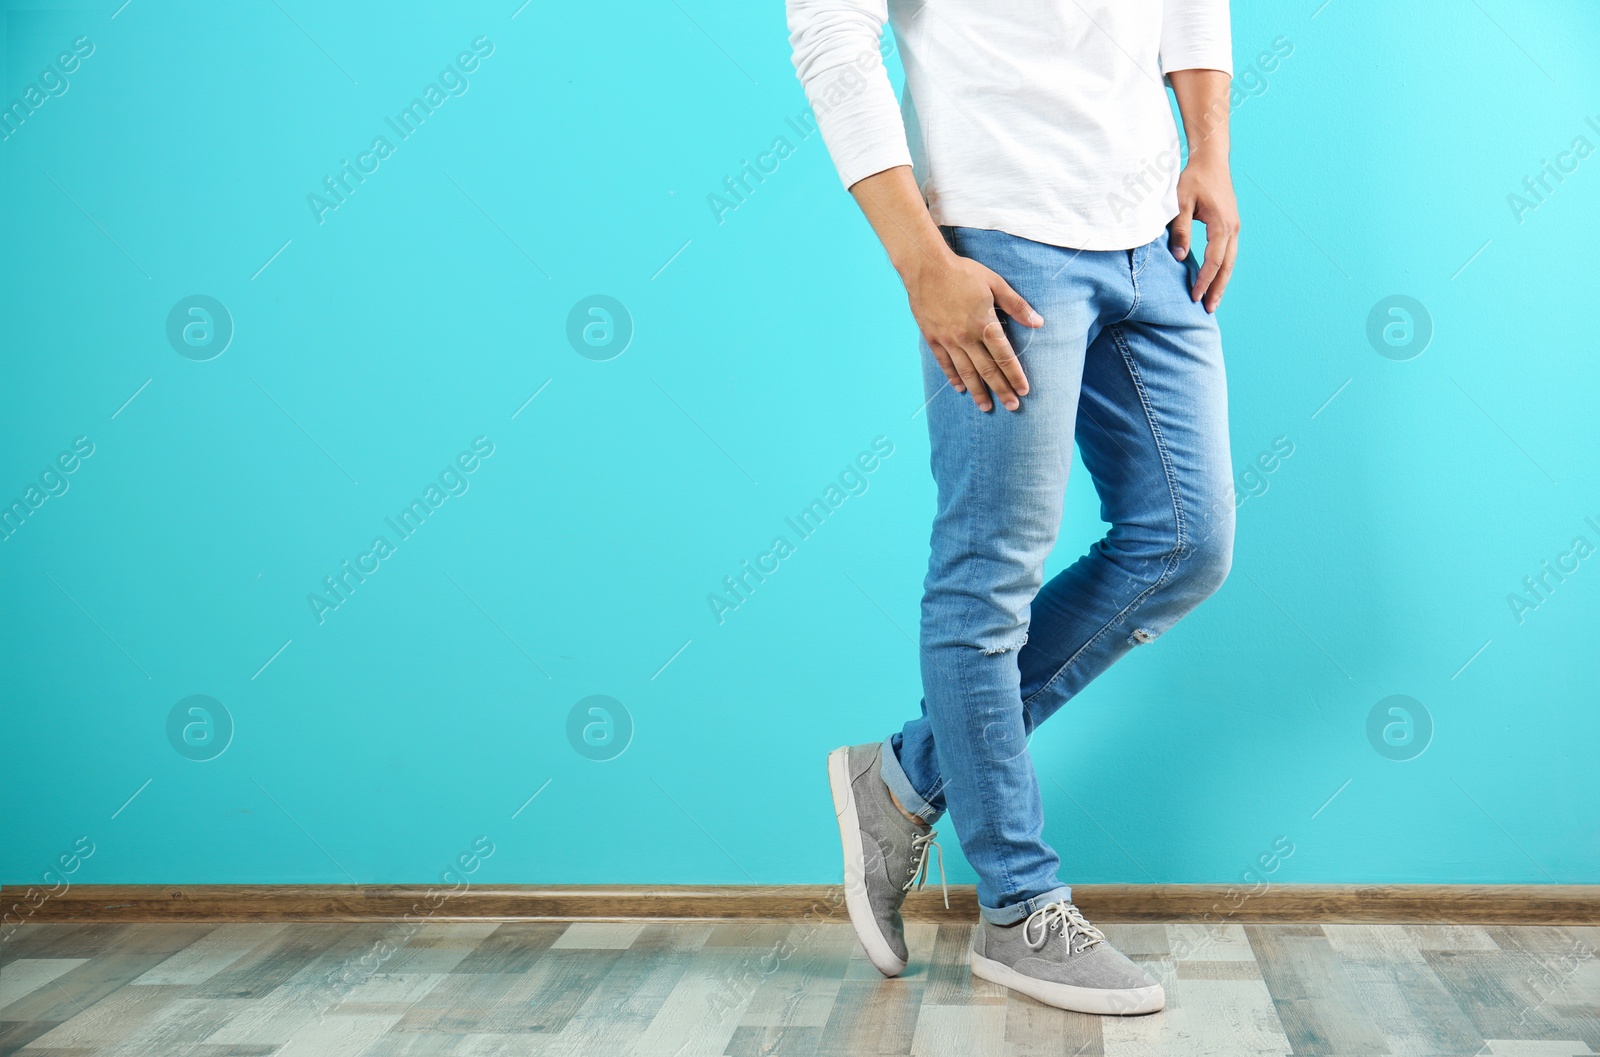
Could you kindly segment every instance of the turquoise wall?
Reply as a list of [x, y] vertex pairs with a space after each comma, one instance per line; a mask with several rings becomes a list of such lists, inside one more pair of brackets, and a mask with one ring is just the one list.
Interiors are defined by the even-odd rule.
[[[1, 99], [23, 101], [0, 147], [5, 206], [0, 500], [13, 505], [0, 546], [4, 884], [104, 882], [429, 882], [457, 861], [474, 882], [827, 882], [840, 873], [822, 759], [831, 746], [881, 737], [917, 709], [916, 619], [932, 499], [913, 327], [895, 278], [801, 115], [780, 6], [704, 0], [628, 5], [182, 3], [6, 4]], [[1224, 309], [1240, 502], [1236, 569], [1220, 594], [1155, 645], [1126, 660], [1035, 736], [1050, 829], [1075, 882], [1236, 882], [1265, 855], [1273, 882], [1599, 882], [1600, 470], [1596, 458], [1596, 246], [1600, 244], [1600, 10], [1578, 3], [1237, 2], [1236, 179], [1246, 222], [1241, 261]], [[1059, 568], [1102, 531], [1086, 474], [1069, 496]], [[732, 209], [710, 197], [782, 137], [777, 169]], [[787, 522], [834, 484], [836, 508], [806, 537]], [[723, 586], [748, 561], [772, 569], [740, 599]], [[434, 107], [407, 131], [398, 116], [432, 84]], [[948, 838], [952, 880], [971, 880]]]

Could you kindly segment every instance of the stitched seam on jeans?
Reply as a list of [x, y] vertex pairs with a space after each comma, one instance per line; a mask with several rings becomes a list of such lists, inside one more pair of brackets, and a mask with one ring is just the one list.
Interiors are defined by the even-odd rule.
[[[983, 413], [977, 411], [975, 405], [969, 407], [963, 402], [959, 413], [965, 415], [968, 426], [968, 442], [966, 449], [975, 462], [985, 439]], [[977, 539], [988, 538], [987, 505], [978, 504], [978, 517], [962, 518], [969, 527], [969, 533], [963, 541], [963, 553], [974, 553]], [[1003, 854], [999, 859], [999, 870], [1003, 878], [1002, 895], [1014, 890], [1015, 884], [1009, 860]], [[971, 664], [960, 664], [959, 679], [963, 703], [971, 698]], [[987, 774], [988, 768], [978, 768], [974, 776], [974, 784], [981, 787], [980, 794], [987, 800], [991, 799], [981, 777]], [[1005, 843], [992, 831], [988, 836], [997, 848]], [[981, 652], [977, 663], [982, 663]]]
[[1181, 561], [1187, 549], [1187, 525], [1176, 473], [1172, 465], [1170, 451], [1165, 441], [1146, 387], [1121, 328], [1113, 328], [1113, 338], [1122, 356], [1138, 394], [1166, 476], [1177, 530], [1177, 545], [1171, 563]]
[[1132, 291], [1132, 297], [1128, 311], [1124, 316], [1110, 324], [1107, 324], [1106, 329], [1114, 330], [1119, 325], [1127, 321], [1139, 306], [1141, 295], [1138, 283], [1139, 270], [1135, 270], [1133, 266], [1133, 255], [1135, 251], [1129, 249], [1130, 279], [1130, 284]]
[[[987, 454], [987, 443], [993, 439], [993, 431], [986, 431], [987, 422], [984, 413], [975, 411], [968, 417], [972, 423], [975, 442], [968, 450], [980, 456], [974, 460], [976, 465], [984, 465], [983, 459]], [[967, 553], [974, 553], [976, 539], [990, 539], [995, 538], [990, 530], [989, 503], [979, 503], [978, 507], [984, 523], [967, 542]], [[1005, 880], [1000, 896], [1002, 899], [1016, 889], [1010, 856], [1002, 852], [998, 855], [1000, 872]], [[961, 667], [962, 676], [963, 702], [970, 701], [972, 697], [970, 679], [972, 665], [964, 663]], [[991, 822], [990, 838], [995, 850], [1003, 849], [1006, 843]], [[1006, 655], [1002, 654], [992, 657], [983, 653], [981, 647], [975, 663], [981, 664], [991, 661]], [[979, 781], [985, 800], [992, 804], [994, 799], [987, 782]], [[992, 773], [988, 767], [979, 768], [979, 774], [987, 777]], [[979, 519], [970, 519], [969, 523], [975, 523]], [[978, 444], [983, 444], [984, 448], [980, 450]]]
[[[946, 809], [935, 805], [934, 798], [941, 796], [946, 784], [942, 771], [932, 796], [926, 796], [912, 784], [907, 775], [907, 782], [922, 800], [924, 805], [927, 809], [929, 815], [942, 816]], [[924, 821], [931, 825], [933, 820], [925, 817]]]
[[934, 798], [941, 798], [947, 783], [945, 778], [941, 771], [940, 777], [932, 796], [923, 796], [918, 790], [918, 795], [922, 797], [931, 814], [942, 816], [947, 809], [936, 806]]
[[1110, 630], [1136, 611], [1149, 596], [1167, 583], [1183, 558], [1187, 546], [1186, 527], [1181, 500], [1169, 454], [1144, 385], [1120, 327], [1110, 328], [1112, 338], [1122, 356], [1143, 408], [1168, 484], [1176, 526], [1176, 545], [1156, 581], [1140, 593], [1102, 627], [1077, 651], [1034, 693], [1022, 702], [1025, 708], [1041, 695], [1052, 689], [1086, 652], [1092, 648]]
[[893, 752], [892, 745], [884, 747], [892, 752], [901, 777], [914, 795], [921, 803], [915, 806], [902, 804], [901, 806], [911, 810], [925, 821], [931, 825], [932, 821], [928, 816], [943, 814], [935, 808], [930, 800], [922, 794], [911, 780], [898, 756], [898, 752]]
[[[970, 452], [975, 448], [981, 419], [969, 414], [964, 398], [970, 399], [967, 394], [955, 393], [951, 386], [954, 397], [958, 402], [955, 413], [964, 416], [967, 435], [966, 450]], [[974, 529], [963, 541], [963, 551], [969, 553], [972, 549], [974, 540], [980, 534]], [[949, 784], [941, 766], [940, 781], [933, 795], [940, 796]], [[959, 252], [956, 245], [957, 239], [954, 227], [950, 227], [947, 241], [953, 251]], [[927, 422], [930, 434], [930, 444], [933, 438], [934, 425], [933, 418], [934, 412], [931, 406], [927, 413]], [[962, 667], [960, 676], [963, 698], [967, 696], [966, 668]], [[934, 807], [932, 799], [923, 796], [929, 807]], [[976, 519], [962, 519], [969, 525]], [[925, 628], [919, 628], [919, 639], [925, 631]], [[935, 398], [942, 394], [943, 387], [935, 394]], [[925, 647], [919, 641], [919, 651]], [[944, 810], [949, 810], [947, 801]], [[916, 790], [920, 796], [922, 791]]]

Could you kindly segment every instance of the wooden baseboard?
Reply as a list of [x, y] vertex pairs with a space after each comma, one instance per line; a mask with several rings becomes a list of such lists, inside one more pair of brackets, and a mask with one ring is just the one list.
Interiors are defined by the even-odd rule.
[[[0, 906], [8, 925], [21, 920], [40, 922], [418, 921], [687, 920], [845, 920], [841, 888], [825, 885], [725, 886], [465, 886], [458, 891], [422, 885], [76, 885], [57, 895], [16, 885], [0, 889]], [[1091, 920], [1110, 922], [1334, 923], [1339, 922], [1580, 925], [1600, 925], [1600, 885], [1270, 885], [1258, 891], [1226, 885], [1113, 885], [1074, 885], [1074, 899]], [[973, 886], [952, 886], [948, 910], [935, 889], [912, 893], [904, 913], [911, 920], [967, 923], [978, 916]]]

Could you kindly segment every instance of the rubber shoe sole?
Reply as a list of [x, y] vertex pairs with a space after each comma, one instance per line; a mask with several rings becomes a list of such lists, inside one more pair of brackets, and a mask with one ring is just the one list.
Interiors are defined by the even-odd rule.
[[865, 882], [865, 865], [859, 821], [850, 781], [847, 748], [840, 748], [828, 753], [829, 782], [841, 838], [844, 861], [844, 886], [847, 910], [854, 929], [870, 961], [885, 976], [894, 977], [903, 972], [907, 963], [896, 955], [881, 933], [867, 897]]
[[1010, 988], [1046, 1004], [1071, 1011], [1102, 1015], [1131, 1015], [1152, 1013], [1163, 1009], [1165, 1004], [1164, 988], [1159, 984], [1139, 988], [1117, 989], [1086, 988], [1043, 980], [1024, 974], [1004, 964], [971, 952], [971, 971], [974, 976]]

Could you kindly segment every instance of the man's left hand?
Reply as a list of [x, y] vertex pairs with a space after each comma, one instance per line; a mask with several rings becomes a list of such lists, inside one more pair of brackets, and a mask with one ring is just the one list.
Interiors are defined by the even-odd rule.
[[1196, 158], [1192, 154], [1179, 179], [1177, 190], [1180, 214], [1171, 222], [1169, 246], [1176, 260], [1185, 260], [1191, 251], [1191, 226], [1196, 219], [1205, 225], [1207, 238], [1204, 260], [1191, 293], [1192, 300], [1203, 300], [1207, 312], [1215, 312], [1231, 276], [1238, 251], [1240, 220], [1227, 159]]

